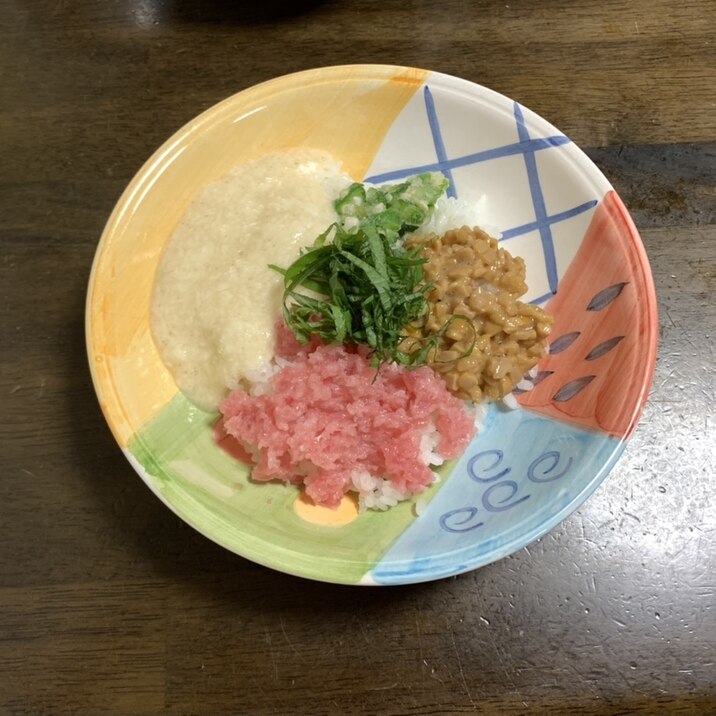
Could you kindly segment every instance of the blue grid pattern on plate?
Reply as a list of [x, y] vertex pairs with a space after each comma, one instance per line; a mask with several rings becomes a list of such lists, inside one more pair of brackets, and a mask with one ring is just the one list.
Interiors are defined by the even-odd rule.
[[457, 190], [451, 171], [456, 168], [522, 154], [527, 175], [535, 217], [534, 221], [508, 229], [501, 234], [503, 241], [534, 231], [539, 233], [550, 292], [531, 301], [537, 304], [545, 302], [557, 292], [559, 278], [551, 226], [562, 222], [589, 210], [597, 204], [597, 200], [591, 200], [554, 214], [548, 214], [545, 203], [536, 160], [536, 152], [562, 146], [570, 143], [569, 138], [562, 134], [541, 138], [532, 138], [526, 125], [522, 108], [516, 101], [513, 105], [513, 113], [517, 127], [519, 141], [479, 152], [452, 158], [447, 156], [433, 96], [428, 84], [423, 91], [425, 108], [437, 159], [434, 163], [408, 167], [367, 177], [366, 181], [376, 183], [401, 179], [420, 172], [440, 171], [449, 179], [448, 196], [457, 197]]

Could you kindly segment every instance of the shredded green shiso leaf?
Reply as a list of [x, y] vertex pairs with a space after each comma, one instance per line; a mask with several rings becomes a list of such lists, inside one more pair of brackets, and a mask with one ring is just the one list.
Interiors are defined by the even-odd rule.
[[365, 345], [371, 348], [374, 367], [388, 361], [413, 366], [422, 365], [446, 328], [411, 352], [402, 351], [399, 347], [406, 335], [402, 332], [405, 326], [423, 316], [427, 308], [425, 295], [431, 286], [425, 282], [422, 266], [425, 262], [419, 247], [407, 249], [404, 245], [404, 237], [424, 223], [448, 185], [448, 180], [440, 173], [426, 173], [412, 177], [401, 183], [377, 187], [354, 183], [346, 189], [334, 204], [339, 220], [330, 226], [286, 269], [271, 265], [284, 276], [283, 318], [300, 343], [306, 344], [315, 334], [325, 342]]

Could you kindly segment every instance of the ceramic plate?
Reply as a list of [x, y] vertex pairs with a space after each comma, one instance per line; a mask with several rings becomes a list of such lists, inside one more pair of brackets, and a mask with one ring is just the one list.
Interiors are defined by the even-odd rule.
[[[272, 568], [314, 579], [350, 584], [395, 584], [432, 580], [474, 569], [515, 552], [550, 530], [583, 503], [613, 467], [635, 425], [648, 392], [655, 360], [657, 327], [654, 288], [643, 246], [628, 213], [604, 176], [566, 136], [522, 105], [476, 84], [439, 73], [412, 68], [368, 65], [324, 68], [285, 76], [243, 91], [206, 111], [171, 137], [144, 165], [121, 197], [101, 237], [90, 281], [87, 306], [87, 343], [93, 379], [104, 414], [125, 456], [156, 495], [190, 525], [233, 552]], [[196, 193], [236, 165], [266, 153], [298, 146], [317, 148], [331, 153], [355, 180], [388, 181], [429, 169], [442, 171], [451, 181], [451, 194], [464, 199], [484, 194], [485, 221], [501, 229], [504, 246], [527, 261], [529, 300], [544, 306], [557, 317], [549, 354], [540, 364], [537, 387], [519, 396], [519, 410], [491, 406], [485, 426], [461, 459], [443, 468], [443, 479], [420, 498], [428, 504], [418, 517], [411, 501], [384, 512], [359, 513], [349, 500], [336, 512], [314, 508], [302, 501], [291, 486], [251, 483], [248, 469], [215, 444], [213, 428], [217, 416], [197, 409], [178, 389], [158, 355], [150, 333], [148, 312], [154, 275], [162, 248]]]

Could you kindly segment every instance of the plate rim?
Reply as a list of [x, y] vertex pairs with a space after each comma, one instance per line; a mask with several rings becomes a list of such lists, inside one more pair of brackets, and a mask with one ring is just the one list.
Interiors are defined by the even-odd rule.
[[[85, 305], [85, 343], [93, 386], [105, 420], [125, 458], [156, 497], [184, 522], [208, 539], [235, 554], [252, 562], [287, 574], [326, 583], [353, 585], [387, 586], [434, 581], [475, 570], [511, 555], [542, 537], [576, 511], [594, 492], [614, 468], [642, 414], [653, 379], [658, 348], [658, 311], [653, 276], [644, 244], [631, 216], [626, 208], [622, 216], [637, 256], [643, 282], [638, 295], [640, 305], [645, 300], [642, 314], [655, 317], [648, 339], [642, 345], [648, 348], [641, 377], [641, 389], [628, 433], [619, 437], [609, 457], [575, 497], [552, 517], [486, 555], [457, 569], [453, 566], [433, 574], [419, 574], [386, 584], [370, 580], [372, 569], [358, 582], [340, 580], [330, 574], [323, 577], [291, 569], [285, 564], [278, 565], [262, 555], [244, 553], [232, 546], [218, 534], [211, 534], [198, 522], [181, 513], [154, 484], [154, 480], [127, 447], [123, 446], [117, 428], [109, 414], [96, 372], [91, 319], [95, 284], [104, 249], [118, 220], [126, 209], [136, 188], [169, 150], [229, 107], [243, 95], [288, 89], [280, 86], [305, 79], [323, 82], [384, 80], [401, 73], [421, 73], [422, 77], [416, 82], [420, 87], [436, 79], [456, 88], [467, 97], [476, 90], [481, 97], [502, 102], [516, 102], [511, 98], [473, 81], [438, 71], [400, 65], [366, 63], [329, 65], [283, 74], [244, 88], [211, 105], [182, 125], [157, 147], [132, 176], [115, 203], [97, 243], [88, 280]], [[619, 197], [602, 171], [576, 143], [570, 142], [576, 156], [567, 160], [580, 168], [583, 174], [593, 181], [599, 180]], [[530, 115], [559, 134], [564, 134], [542, 116], [520, 104]], [[113, 390], [112, 398], [121, 404], [120, 396]]]

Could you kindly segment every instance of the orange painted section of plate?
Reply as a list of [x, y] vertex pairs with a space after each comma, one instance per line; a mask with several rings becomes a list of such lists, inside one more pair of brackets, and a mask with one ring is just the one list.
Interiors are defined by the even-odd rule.
[[149, 311], [154, 276], [162, 250], [188, 206], [203, 187], [225, 175], [232, 167], [268, 153], [304, 146], [328, 151], [353, 178], [363, 178], [393, 121], [428, 76], [426, 71], [378, 66], [324, 68], [285, 76], [246, 90], [209, 109], [179, 131], [154, 154], [126, 188], [103, 233], [90, 280], [87, 307], [88, 351], [95, 385], [108, 422], [121, 447], [177, 394], [176, 384], [159, 357], [151, 337]]
[[[618, 438], [629, 437], [642, 410], [651, 381], [656, 353], [657, 315], [654, 287], [646, 256], [636, 230], [622, 202], [614, 192], [608, 192], [598, 207], [576, 255], [560, 282], [557, 295], [547, 304], [546, 310], [556, 317], [551, 339], [556, 346], [562, 336], [578, 333], [576, 339], [560, 352], [546, 356], [539, 364], [540, 371], [552, 371], [534, 389], [517, 397], [522, 406], [538, 413], [579, 427], [601, 431]], [[644, 365], [651, 367], [644, 380]]]
[[310, 523], [326, 527], [341, 527], [355, 520], [359, 514], [357, 502], [352, 495], [345, 495], [336, 509], [327, 508], [316, 505], [302, 492], [296, 499], [294, 503], [294, 512], [302, 519]]

